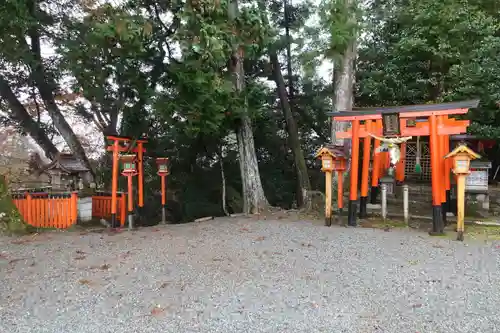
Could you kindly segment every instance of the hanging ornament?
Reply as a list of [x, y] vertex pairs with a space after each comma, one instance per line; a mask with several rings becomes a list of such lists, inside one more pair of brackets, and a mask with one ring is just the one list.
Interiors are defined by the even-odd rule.
[[417, 136], [416, 147], [416, 160], [415, 169], [415, 173], [419, 174], [423, 171], [422, 170], [420, 162], [421, 158], [420, 139], [420, 136]]

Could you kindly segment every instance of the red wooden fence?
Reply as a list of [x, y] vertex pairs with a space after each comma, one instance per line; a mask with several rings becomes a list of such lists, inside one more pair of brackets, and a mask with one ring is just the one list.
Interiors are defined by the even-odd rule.
[[38, 193], [27, 193], [25, 194], [13, 194], [13, 201], [26, 223], [32, 226], [40, 228], [68, 228], [77, 222], [77, 193], [58, 194]]
[[[96, 195], [92, 196], [92, 217], [97, 218], [110, 219], [111, 215], [111, 200], [112, 198], [110, 193], [101, 192]], [[118, 193], [117, 202], [117, 218], [123, 228], [126, 218], [126, 197], [125, 193]]]

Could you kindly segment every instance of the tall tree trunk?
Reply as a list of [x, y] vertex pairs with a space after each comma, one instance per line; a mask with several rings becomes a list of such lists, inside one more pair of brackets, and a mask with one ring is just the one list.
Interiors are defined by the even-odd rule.
[[298, 205], [302, 207], [306, 204], [307, 198], [307, 193], [311, 188], [308, 176], [307, 168], [300, 142], [297, 124], [292, 112], [292, 110], [289, 102], [284, 79], [282, 75], [281, 69], [277, 54], [273, 51], [270, 55], [270, 58], [277, 87], [278, 95], [280, 99], [283, 114], [286, 121], [289, 139], [289, 143], [293, 153], [298, 182], [300, 189], [300, 193], [298, 193]]
[[223, 158], [222, 147], [218, 152], [218, 157], [220, 166], [221, 176], [222, 194], [221, 192], [222, 205], [223, 211], [226, 216], [230, 215], [227, 209], [226, 194], [226, 178], [224, 168], [224, 163]]
[[[340, 61], [334, 64], [334, 79], [335, 92], [334, 107], [335, 111], [347, 111], [352, 110], [353, 102], [354, 69], [354, 63], [356, 56], [356, 41], [352, 40], [347, 47], [346, 51], [342, 55]], [[348, 122], [339, 122], [332, 120], [331, 135], [332, 143], [336, 145], [343, 146], [345, 142], [344, 139], [336, 138], [335, 133], [338, 132], [346, 131], [349, 124]]]
[[283, 0], [284, 8], [285, 29], [286, 39], [287, 66], [288, 84], [288, 88], [290, 103], [293, 104], [294, 102], [294, 96], [293, 77], [292, 64], [291, 47], [290, 24], [290, 14], [288, 2], [287, 0]]
[[[307, 193], [311, 189], [306, 165], [300, 143], [297, 124], [293, 112], [295, 104], [293, 79], [290, 30], [290, 8], [287, 0], [283, 0], [284, 8], [285, 30], [287, 45], [286, 43], [287, 63], [288, 89], [288, 96], [286, 96], [286, 89], [277, 55], [274, 51], [271, 55], [271, 61], [273, 65], [275, 78], [284, 116], [286, 121], [290, 144], [294, 157], [295, 166], [297, 174], [297, 186], [298, 190], [297, 197], [297, 202], [299, 207], [305, 207], [308, 196]], [[289, 1], [291, 7], [291, 0]]]
[[[55, 127], [61, 135], [73, 153], [75, 157], [81, 161], [91, 172], [92, 179], [88, 179], [92, 182], [95, 177], [95, 173], [78, 138], [64, 117], [55, 101], [53, 92], [55, 87], [53, 80], [46, 75], [42, 57], [41, 58], [40, 38], [40, 34], [36, 25], [34, 25], [27, 31], [31, 42], [31, 46], [30, 50], [32, 59], [28, 63], [32, 72], [32, 77], [38, 89], [47, 111]], [[36, 1], [27, 1], [31, 7], [29, 9], [33, 18], [36, 19], [38, 15], [38, 10]]]
[[[355, 77], [354, 63], [357, 55], [356, 44], [356, 35], [350, 36], [350, 40], [346, 46], [346, 48], [334, 62], [334, 76], [333, 80], [335, 97], [334, 102], [334, 111], [347, 111], [352, 110], [353, 102], [353, 88]], [[347, 130], [348, 122], [338, 122], [332, 120], [331, 133], [331, 139], [333, 144], [346, 147], [344, 139], [336, 138], [335, 133]], [[357, 0], [344, 0], [344, 5], [349, 9], [354, 10], [354, 5]], [[350, 24], [356, 24], [356, 13], [354, 12], [348, 13]], [[348, 145], [350, 146], [350, 141]]]
[[[357, 54], [356, 44], [356, 35], [350, 37], [351, 38], [345, 49], [334, 63], [334, 75], [333, 79], [334, 91], [334, 111], [348, 111], [352, 110], [354, 96], [353, 93], [353, 88], [355, 80], [355, 69], [354, 65]], [[336, 138], [336, 132], [343, 132], [347, 130], [349, 126], [349, 122], [337, 122], [332, 119], [331, 126], [331, 143], [338, 146], [343, 146], [344, 151], [349, 157], [351, 153], [352, 140], [345, 140], [340, 138]], [[347, 172], [342, 173], [344, 180], [350, 171], [351, 161], [349, 158], [346, 166]], [[344, 0], [345, 5], [352, 8], [356, 0]], [[356, 13], [349, 13], [352, 24], [356, 24]], [[334, 190], [337, 186], [338, 180], [336, 176], [331, 184]], [[349, 183], [344, 182], [347, 186]]]
[[[246, 98], [245, 105], [236, 132], [239, 154], [239, 160], [242, 183], [243, 209], [244, 213], [258, 213], [269, 206], [267, 199], [265, 196], [260, 177], [254, 143], [251, 120], [248, 114], [248, 108]], [[230, 70], [233, 76], [234, 87], [236, 92], [242, 94], [245, 88], [245, 74], [243, 66], [243, 58], [244, 60], [243, 49], [238, 45], [236, 45], [233, 52], [231, 61]], [[238, 4], [238, 0], [231, 0], [228, 9], [229, 20], [234, 22], [238, 16], [239, 12]]]
[[47, 158], [53, 159], [58, 155], [58, 150], [49, 138], [45, 132], [36, 121], [35, 122], [20, 102], [13, 92], [8, 83], [3, 76], [0, 75], [0, 96], [8, 103], [10, 110], [10, 117], [17, 122], [26, 133], [30, 135], [43, 150]]

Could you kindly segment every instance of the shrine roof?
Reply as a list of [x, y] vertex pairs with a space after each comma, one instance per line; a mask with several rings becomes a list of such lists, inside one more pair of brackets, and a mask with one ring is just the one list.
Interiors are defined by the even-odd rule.
[[463, 140], [478, 141], [496, 141], [493, 139], [489, 138], [475, 135], [467, 134], [457, 134], [455, 135], [450, 135], [450, 140], [457, 141]]
[[148, 141], [148, 139], [144, 136], [139, 137], [135, 138], [130, 136], [114, 135], [109, 135], [105, 137], [109, 140], [123, 141], [127, 142], [130, 141], [134, 141], [138, 142], [147, 143]]
[[365, 107], [363, 108], [355, 107], [350, 111], [335, 111], [325, 113], [329, 116], [352, 116], [375, 115], [390, 113], [405, 112], [403, 113], [418, 112], [434, 112], [474, 108], [478, 107], [479, 100], [471, 100], [456, 102], [433, 104], [408, 105], [404, 106], [375, 107]]
[[70, 174], [73, 173], [86, 172], [90, 170], [82, 164], [84, 163], [81, 162], [71, 154], [66, 153], [62, 153], [49, 164], [45, 166], [45, 170], [60, 169]]

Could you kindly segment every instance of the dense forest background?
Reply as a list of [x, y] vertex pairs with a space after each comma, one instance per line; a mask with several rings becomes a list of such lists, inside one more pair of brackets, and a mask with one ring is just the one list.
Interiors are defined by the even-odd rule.
[[344, 124], [332, 124], [324, 113], [333, 110], [347, 110], [352, 107], [430, 103], [480, 98], [480, 107], [467, 115], [472, 121], [470, 133], [497, 140], [500, 136], [500, 37], [500, 3], [495, 0], [322, 0], [318, 1], [264, 0], [141, 0], [119, 1], [75, 0], [4, 0], [0, 6], [0, 118], [5, 128], [13, 128], [33, 139], [48, 158], [53, 158], [62, 150], [60, 142], [93, 171], [94, 181], [106, 189], [110, 180], [110, 158], [103, 153], [105, 135], [114, 134], [135, 137], [146, 135], [149, 139], [146, 167], [147, 211], [154, 215], [160, 203], [158, 196], [159, 183], [154, 162], [155, 157], [170, 157], [169, 195], [168, 206], [173, 220], [187, 220], [202, 216], [238, 212], [258, 212], [269, 205], [287, 208], [304, 206], [312, 189], [321, 189], [323, 180], [313, 154], [319, 146], [329, 141]]

